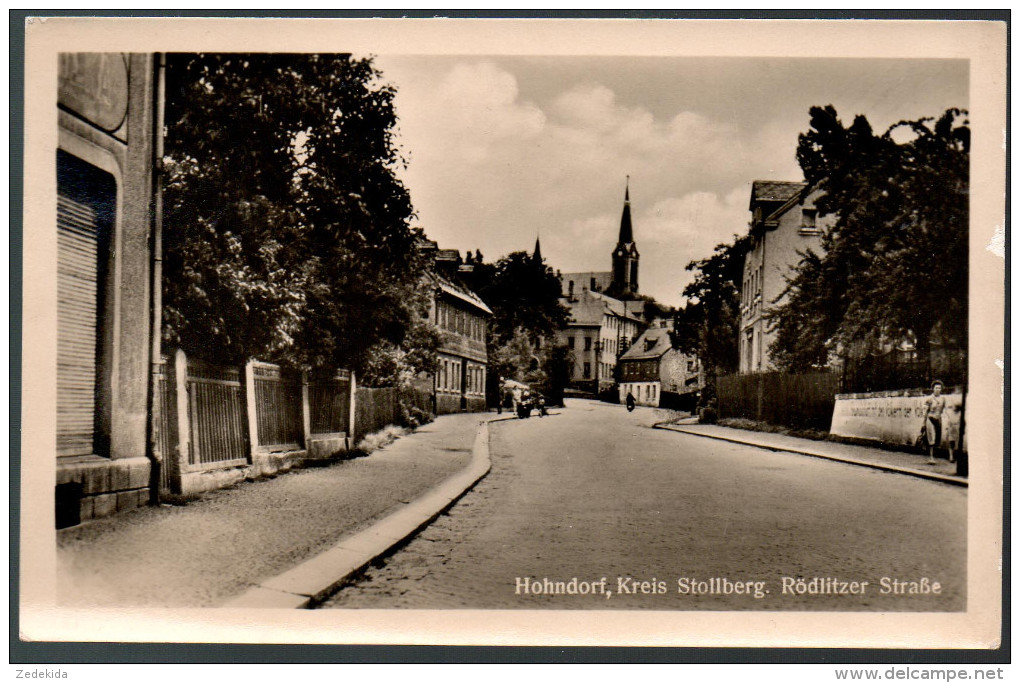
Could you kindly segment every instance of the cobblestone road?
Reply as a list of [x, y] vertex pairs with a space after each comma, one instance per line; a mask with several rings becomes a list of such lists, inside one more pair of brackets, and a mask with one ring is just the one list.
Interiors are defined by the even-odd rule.
[[[648, 428], [664, 415], [647, 408], [628, 413], [621, 407], [575, 400], [556, 416], [493, 423], [490, 428], [493, 470], [478, 486], [401, 550], [333, 597], [327, 608], [725, 609], [940, 611], [965, 609], [966, 490], [960, 488], [863, 468]], [[533, 582], [563, 582], [566, 589], [574, 577], [589, 588], [588, 594], [535, 594]], [[910, 593], [935, 583], [941, 592]]]

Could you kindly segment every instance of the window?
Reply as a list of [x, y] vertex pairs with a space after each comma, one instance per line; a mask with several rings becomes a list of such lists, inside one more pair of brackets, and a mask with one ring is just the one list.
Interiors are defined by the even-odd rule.
[[567, 344], [569, 349], [573, 350], [575, 347], [575, 337], [571, 336], [567, 338]]
[[802, 218], [801, 227], [805, 229], [816, 229], [816, 217], [817, 213], [816, 209], [806, 209], [802, 209]]
[[584, 365], [584, 372], [583, 377], [586, 379], [590, 377], [591, 375], [591, 363], [589, 362], [585, 362]]
[[[590, 351], [592, 347], [592, 338], [586, 336], [584, 339], [584, 350], [586, 351]], [[587, 377], [587, 372], [586, 375]]]

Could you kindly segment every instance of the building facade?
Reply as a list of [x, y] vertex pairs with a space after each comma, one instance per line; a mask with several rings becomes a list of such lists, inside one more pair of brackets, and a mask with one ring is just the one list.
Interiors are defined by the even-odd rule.
[[484, 411], [486, 407], [486, 379], [487, 357], [486, 342], [487, 320], [493, 313], [480, 298], [468, 289], [433, 273], [434, 294], [429, 318], [442, 333], [442, 341], [438, 351], [438, 364], [433, 383], [435, 410], [436, 414], [446, 414], [465, 411]]
[[740, 303], [739, 373], [763, 372], [775, 369], [769, 355], [769, 347], [775, 338], [775, 332], [767, 319], [767, 311], [783, 302], [779, 298], [787, 284], [786, 279], [801, 260], [799, 252], [821, 249], [821, 233], [833, 221], [832, 217], [819, 218], [814, 202], [819, 193], [808, 189], [803, 182], [755, 181], [752, 186], [749, 209], [752, 215], [750, 231], [751, 244], [745, 255]]
[[585, 290], [570, 306], [571, 316], [565, 328], [558, 333], [557, 343], [567, 347], [570, 360], [569, 383], [571, 387], [594, 393], [600, 393], [611, 389], [616, 382], [617, 360], [637, 338], [643, 326], [641, 320], [627, 313], [624, 303], [603, 294]]
[[643, 332], [631, 347], [619, 358], [619, 400], [624, 403], [628, 394], [633, 395], [638, 405], [655, 406], [663, 405], [663, 394], [668, 392], [679, 396], [693, 394], [701, 390], [704, 384], [700, 364], [696, 356], [684, 354], [673, 348], [670, 336], [672, 326], [669, 321], [661, 320]]
[[152, 286], [153, 184], [157, 65], [153, 54], [61, 53], [56, 94], [58, 133], [55, 153], [57, 184], [56, 216], [57, 248], [56, 524], [59, 528], [149, 503], [150, 495], [150, 451], [147, 445], [153, 316]]

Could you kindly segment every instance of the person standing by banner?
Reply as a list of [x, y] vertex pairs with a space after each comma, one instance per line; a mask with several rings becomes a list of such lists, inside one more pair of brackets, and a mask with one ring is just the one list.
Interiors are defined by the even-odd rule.
[[[943, 415], [947, 400], [942, 396], [943, 384], [939, 379], [932, 384], [931, 395], [925, 399], [925, 409], [924, 422], [922, 428], [929, 451], [929, 463], [935, 463], [934, 450], [941, 443]], [[952, 461], [952, 449], [949, 455]]]

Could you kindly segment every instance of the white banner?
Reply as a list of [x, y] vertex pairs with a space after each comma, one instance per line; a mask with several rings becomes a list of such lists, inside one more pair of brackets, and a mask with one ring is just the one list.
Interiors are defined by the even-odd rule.
[[[926, 394], [919, 394], [915, 391], [879, 392], [872, 394], [837, 394], [830, 431], [832, 435], [868, 439], [897, 444], [911, 444], [915, 442], [924, 421]], [[942, 442], [949, 440], [958, 441], [960, 419], [962, 414], [962, 393], [944, 394], [946, 405], [942, 418]]]

